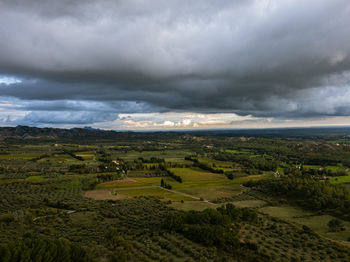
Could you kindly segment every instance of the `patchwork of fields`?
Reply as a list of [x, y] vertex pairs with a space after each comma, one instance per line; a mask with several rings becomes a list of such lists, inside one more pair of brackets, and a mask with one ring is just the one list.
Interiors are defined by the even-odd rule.
[[[90, 224], [102, 214], [106, 215], [104, 224], [115, 216], [104, 209], [97, 215], [89, 205], [114, 206], [123, 201], [141, 201], [145, 197], [157, 201], [170, 210], [188, 211], [193, 210], [202, 211], [206, 209], [215, 209], [230, 202], [236, 207], [256, 210], [260, 220], [257, 224], [243, 224], [239, 233], [242, 242], [258, 244], [260, 251], [275, 259], [282, 254], [287, 254], [288, 258], [297, 260], [305, 257], [306, 262], [312, 260], [314, 253], [316, 260], [331, 259], [338, 252], [336, 246], [332, 247], [326, 253], [316, 254], [315, 248], [319, 245], [326, 249], [328, 241], [348, 247], [350, 236], [350, 222], [340, 219], [342, 230], [330, 231], [328, 222], [337, 218], [331, 214], [307, 210], [296, 206], [285, 199], [261, 192], [249, 187], [245, 183], [278, 179], [296, 165], [282, 161], [274, 163], [273, 158], [265, 152], [245, 148], [210, 150], [206, 147], [201, 151], [191, 149], [192, 145], [183, 150], [167, 148], [174, 146], [166, 142], [166, 146], [156, 143], [154, 150], [143, 150], [124, 145], [87, 145], [71, 144], [13, 145], [0, 153], [0, 184], [4, 196], [0, 204], [2, 209], [10, 214], [14, 213], [17, 221], [24, 221], [29, 213], [37, 224], [48, 217], [53, 217], [60, 212], [66, 213], [64, 219], [69, 219], [77, 227], [82, 223]], [[329, 183], [340, 186], [350, 186], [350, 174], [338, 176], [333, 173], [325, 179], [322, 172], [319, 179], [320, 183]], [[350, 172], [347, 168], [341, 165], [303, 165], [307, 172], [315, 171]], [[138, 217], [129, 217], [131, 224], [127, 226], [137, 228]], [[312, 236], [303, 240], [305, 226], [312, 231]], [[135, 247], [143, 245], [135, 240]], [[16, 211], [31, 207], [22, 213]], [[303, 244], [293, 244], [294, 239]], [[176, 236], [174, 242], [183, 238]], [[58, 217], [56, 224], [64, 218]], [[149, 148], [149, 143], [145, 142], [145, 147]], [[103, 241], [103, 237], [99, 236], [99, 241]], [[134, 236], [141, 233], [137, 231]]]

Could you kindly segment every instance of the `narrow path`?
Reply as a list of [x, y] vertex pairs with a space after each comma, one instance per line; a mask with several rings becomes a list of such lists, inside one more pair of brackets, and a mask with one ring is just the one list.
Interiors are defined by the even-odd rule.
[[[201, 200], [201, 198], [185, 193], [181, 192], [171, 189], [167, 189], [160, 186], [154, 185], [150, 185], [146, 186], [137, 186], [121, 188], [120, 188], [115, 189], [120, 192], [124, 191], [122, 190], [140, 189], [155, 188], [159, 188], [163, 190], [177, 194], [188, 197], [192, 198], [196, 200]], [[208, 203], [212, 205], [217, 205], [206, 200], [205, 199], [201, 202], [205, 202]], [[140, 182], [142, 183], [146, 184], [148, 183]], [[141, 181], [136, 181], [138, 182], [139, 182]], [[133, 180], [135, 181], [137, 180]]]
[[139, 189], [156, 188], [161, 187], [159, 186], [153, 185], [149, 185], [147, 186], [133, 186], [127, 187], [113, 188], [109, 188], [111, 189], [109, 190], [114, 189], [118, 192], [119, 191], [123, 191], [124, 189], [124, 191], [128, 190]]
[[[164, 190], [175, 193], [188, 197], [190, 197], [197, 200], [201, 200], [201, 198], [185, 193], [174, 190], [170, 190], [170, 189], [163, 188], [159, 186], [161, 188]], [[207, 200], [203, 200], [202, 202], [205, 202], [213, 205], [217, 205], [213, 203], [212, 203]]]
[[[55, 214], [53, 215], [49, 215], [41, 216], [33, 218], [32, 222], [33, 220], [33, 222], [39, 219], [40, 219], [48, 217], [53, 217], [57, 215]], [[69, 210], [68, 209], [67, 214], [71, 214], [77, 212], [76, 210]]]

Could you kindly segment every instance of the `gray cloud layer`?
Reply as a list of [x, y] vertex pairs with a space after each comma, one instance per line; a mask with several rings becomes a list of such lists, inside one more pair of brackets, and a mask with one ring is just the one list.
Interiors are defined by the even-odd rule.
[[[275, 116], [279, 118], [338, 115], [350, 115], [350, 29], [350, 4], [348, 0], [272, 1], [240, 0], [236, 1], [122, 0], [118, 1], [68, 0], [55, 1], [45, 0], [0, 0], [0, 75], [15, 76], [23, 81], [9, 85], [0, 84], [0, 96], [8, 96], [35, 102], [26, 104], [26, 110], [38, 110], [75, 111], [73, 103], [51, 102], [38, 103], [37, 101], [77, 100], [103, 103], [102, 110], [107, 110], [105, 119], [111, 119], [110, 113], [176, 111], [217, 112], [233, 112], [258, 116]], [[98, 110], [93, 107], [87, 110], [94, 116]]]

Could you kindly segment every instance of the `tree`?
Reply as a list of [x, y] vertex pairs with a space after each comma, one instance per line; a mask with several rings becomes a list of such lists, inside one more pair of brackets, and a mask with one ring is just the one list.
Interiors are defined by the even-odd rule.
[[336, 231], [340, 231], [343, 226], [344, 226], [341, 220], [337, 219], [332, 219], [327, 223], [329, 224], [327, 224], [330, 230], [330, 231], [334, 232]]

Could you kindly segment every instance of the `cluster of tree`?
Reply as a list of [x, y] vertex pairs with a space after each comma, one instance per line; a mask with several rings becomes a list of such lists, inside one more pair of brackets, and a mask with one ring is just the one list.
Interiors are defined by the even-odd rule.
[[278, 179], [274, 179], [255, 181], [256, 182], [251, 181], [244, 184], [246, 186], [253, 187], [258, 190], [277, 196], [289, 199], [306, 208], [317, 211], [322, 211], [326, 210], [332, 213], [333, 215], [341, 217], [347, 220], [350, 220], [350, 192], [344, 187], [333, 185], [326, 181], [322, 181], [316, 180], [310, 177], [305, 178], [292, 176], [286, 176]]
[[117, 170], [117, 169], [116, 165], [112, 162], [106, 162], [108, 163], [103, 163], [98, 165], [99, 171], [100, 172], [116, 172]]
[[98, 158], [98, 162], [99, 161], [103, 163], [108, 163], [112, 161], [113, 160], [109, 157], [105, 156], [102, 156]]
[[128, 176], [131, 177], [163, 177], [167, 176], [167, 173], [163, 171], [157, 170], [156, 171], [150, 172], [137, 172], [129, 173]]
[[223, 174], [224, 172], [224, 171], [220, 169], [216, 169], [208, 165], [203, 163], [198, 162], [193, 164], [195, 165], [193, 166], [198, 167], [204, 170], [208, 171], [212, 173]]
[[170, 170], [166, 170], [168, 176], [170, 176], [172, 178], [176, 181], [180, 183], [182, 183], [182, 178], [180, 176], [176, 175], [172, 172]]
[[338, 219], [332, 219], [327, 223], [329, 224], [327, 224], [331, 232], [342, 231], [340, 230], [345, 230], [344, 225], [342, 221]]
[[334, 170], [322, 168], [316, 169], [314, 168], [306, 169], [301, 166], [301, 172], [303, 176], [309, 175], [314, 176], [346, 176], [349, 174], [344, 170]]
[[271, 158], [258, 156], [256, 157], [252, 157], [249, 155], [244, 155], [234, 154], [226, 152], [220, 152], [218, 153], [213, 155], [213, 158], [217, 160], [224, 161], [229, 161], [236, 162], [242, 165], [247, 169], [250, 170], [254, 170], [255, 173], [261, 171], [276, 171], [278, 166], [279, 166], [279, 161]]
[[175, 162], [167, 162], [166, 164], [167, 168], [186, 168], [191, 166], [190, 164], [186, 164]]
[[70, 165], [68, 169], [68, 172], [83, 174], [92, 173], [96, 173], [101, 169], [96, 166], [92, 165], [78, 164], [72, 164], [74, 165]]
[[123, 176], [119, 173], [113, 173], [109, 174], [100, 174], [95, 177], [98, 179], [98, 183], [101, 183], [114, 180], [120, 179]]
[[11, 262], [15, 261], [22, 262], [28, 261], [37, 262], [46, 261], [69, 262], [88, 262], [93, 261], [92, 257], [82, 248], [79, 246], [70, 242], [69, 240], [61, 238], [61, 239], [50, 240], [46, 239], [39, 239], [28, 237], [21, 240], [0, 245], [0, 261], [5, 262]]
[[228, 179], [233, 180], [234, 177], [232, 172], [227, 172], [229, 173], [225, 173]]
[[155, 170], [159, 169], [159, 165], [161, 164], [149, 164], [145, 165], [141, 162], [137, 160], [132, 161], [134, 162], [129, 162], [124, 165], [126, 165], [128, 170]]
[[214, 173], [223, 174], [224, 172], [224, 171], [220, 169], [216, 169], [211, 166], [208, 165], [203, 163], [200, 163], [198, 159], [188, 156], [184, 158], [186, 159], [184, 160], [188, 160], [193, 162], [194, 163], [193, 166], [198, 167], [204, 170]]
[[319, 165], [323, 166], [330, 165], [336, 165], [342, 162], [341, 158], [335, 155], [328, 155], [324, 152], [321, 154], [309, 154], [311, 153], [305, 154], [303, 161], [304, 159], [304, 164], [311, 165]]
[[155, 170], [159, 169], [163, 170], [166, 168], [185, 168], [190, 166], [189, 164], [185, 164], [174, 162], [165, 162], [154, 164], [149, 164], [145, 165], [137, 160], [132, 161], [134, 162], [128, 162], [124, 164], [126, 165], [128, 170]]
[[107, 233], [106, 232], [106, 237], [109, 248], [110, 249], [115, 251], [110, 255], [110, 259], [108, 260], [115, 262], [113, 261], [120, 262], [127, 261], [127, 256], [131, 249], [131, 246], [128, 241], [125, 240], [119, 233], [116, 227], [109, 227]]
[[216, 209], [207, 209], [202, 211], [174, 212], [169, 214], [164, 221], [164, 227], [165, 229], [177, 232], [183, 235], [187, 238], [195, 242], [201, 243], [208, 246], [215, 246], [224, 250], [230, 251], [239, 247], [240, 243], [238, 235], [239, 225], [233, 222], [245, 221], [254, 222], [257, 220], [257, 215], [255, 211], [247, 208], [240, 209], [231, 204], [226, 204], [226, 206], [222, 206]]
[[190, 156], [185, 156], [184, 159], [190, 161], [195, 162], [193, 163], [198, 163], [198, 159], [194, 157]]
[[313, 177], [333, 176], [346, 176], [349, 174], [344, 170], [334, 170], [323, 168], [306, 168], [302, 165], [298, 166], [292, 165], [288, 167], [285, 167], [284, 172], [284, 173], [289, 174], [294, 176]]
[[80, 164], [73, 164], [75, 165], [71, 165], [70, 164], [69, 169], [70, 172], [79, 173], [83, 172], [83, 169], [84, 171], [86, 166], [84, 164], [78, 165]]
[[98, 166], [100, 172], [123, 172], [126, 174], [128, 169], [124, 162], [123, 161], [119, 159], [115, 161], [112, 161], [111, 157], [105, 155], [104, 157], [100, 157], [98, 160], [102, 163]]
[[39, 160], [43, 159], [50, 156], [49, 154], [43, 154], [39, 156], [34, 158], [30, 159], [31, 161], [35, 162]]
[[[322, 141], [315, 137], [309, 137], [312, 139], [312, 143], [300, 140], [306, 138], [306, 135], [301, 135], [297, 140], [275, 139], [257, 138], [252, 138], [240, 141], [231, 141], [228, 139], [223, 139], [224, 144], [223, 147], [230, 148], [234, 150], [248, 150], [258, 155], [268, 155], [277, 160], [289, 163], [301, 163], [311, 165], [322, 165], [320, 166], [335, 165], [341, 163], [345, 166], [350, 167], [350, 160], [348, 156], [350, 147], [345, 143], [335, 143], [322, 139]], [[218, 152], [222, 156], [226, 154], [225, 152]], [[232, 147], [229, 147], [231, 143]]]
[[118, 173], [106, 174], [100, 174], [96, 176], [92, 177], [88, 177], [81, 179], [80, 180], [82, 190], [90, 190], [94, 189], [96, 185], [105, 182], [119, 179], [123, 176], [122, 175], [119, 171]]
[[155, 170], [159, 169], [158, 166], [159, 165], [145, 165], [147, 166], [142, 166], [142, 169], [151, 170]]
[[83, 160], [85, 159], [80, 156], [78, 156], [71, 151], [63, 149], [65, 150], [62, 151], [66, 154], [67, 154], [73, 158], [74, 158], [80, 161], [85, 161]]
[[172, 189], [172, 186], [164, 181], [164, 179], [161, 179], [161, 181], [160, 186], [167, 189]]
[[164, 159], [160, 158], [152, 157], [149, 159], [145, 159], [141, 157], [137, 159], [139, 159], [142, 163], [163, 163], [165, 162]]
[[98, 161], [102, 162], [103, 163], [108, 163], [112, 161], [111, 155], [102, 149], [98, 150], [97, 152], [100, 156], [99, 155]]
[[47, 206], [58, 209], [70, 209], [70, 207], [66, 202], [59, 200], [49, 200], [48, 198], [44, 198], [43, 201]]

